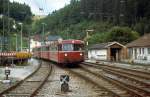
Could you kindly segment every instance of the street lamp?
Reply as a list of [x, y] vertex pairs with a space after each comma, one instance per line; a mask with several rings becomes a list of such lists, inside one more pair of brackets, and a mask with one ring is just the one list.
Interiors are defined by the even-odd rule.
[[[46, 24], [44, 23], [42, 23], [43, 28], [42, 37], [41, 46], [45, 45], [44, 44], [44, 32], [45, 28], [44, 28]], [[42, 52], [43, 50], [43, 46], [41, 50]], [[42, 43], [43, 41], [43, 45]]]
[[91, 29], [87, 29], [89, 30], [86, 30], [86, 44], [88, 47], [88, 42], [89, 32], [93, 32], [95, 30]]
[[[17, 45], [17, 34], [15, 34], [16, 42], [16, 52], [18, 50]], [[17, 30], [15, 20], [14, 23], [13, 27], [16, 31], [16, 28]]]
[[88, 58], [88, 42], [89, 32], [93, 32], [95, 30], [91, 29], [87, 29], [86, 32], [86, 43], [87, 49], [86, 47], [87, 54], [86, 52]]
[[17, 24], [21, 25], [21, 52], [22, 50], [22, 33], [23, 23], [19, 23]]
[[15, 34], [16, 40], [16, 53], [18, 49], [17, 46], [18, 48], [17, 43], [17, 34]]
[[[1, 53], [2, 51], [2, 44], [3, 40], [2, 42], [3, 38], [1, 36]], [[0, 19], [4, 18], [3, 17], [3, 14], [0, 14]]]
[[43, 42], [43, 46], [44, 44], [44, 35], [45, 27], [46, 23], [42, 23], [43, 29], [42, 36]]

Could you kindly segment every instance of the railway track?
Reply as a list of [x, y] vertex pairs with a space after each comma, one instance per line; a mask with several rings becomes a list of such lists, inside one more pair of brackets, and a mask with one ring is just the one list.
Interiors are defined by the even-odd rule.
[[[99, 87], [101, 90], [100, 92], [103, 92], [100, 94], [105, 94], [102, 96], [102, 95], [99, 97], [103, 97], [103, 96], [106, 97], [133, 97], [130, 95], [124, 90], [115, 86], [114, 84], [108, 82], [102, 78], [88, 70], [81, 68], [77, 68], [79, 69], [68, 69], [68, 71], [75, 74], [76, 75], [81, 77], [87, 81], [90, 82], [95, 85]], [[137, 95], [136, 97], [138, 97]]]
[[[125, 68], [112, 66], [100, 64], [88, 63], [82, 63], [85, 65], [81, 65], [81, 67], [90, 72], [92, 72], [92, 73], [101, 77], [112, 83], [113, 83], [127, 91], [128, 93], [132, 95], [131, 97], [137, 96], [138, 97], [150, 97], [150, 76], [149, 78], [150, 73], [148, 72], [147, 72], [136, 70], [129, 69], [129, 70]], [[91, 70], [87, 69], [88, 66], [91, 67], [99, 69], [101, 69], [101, 71], [104, 71], [100, 73], [93, 72], [93, 70]]]
[[24, 80], [19, 84], [17, 86], [10, 89], [9, 89], [2, 94], [1, 97], [33, 97], [37, 94], [38, 90], [42, 88], [43, 84], [44, 85], [51, 73], [53, 66], [48, 64], [49, 63], [43, 62], [42, 63], [40, 67], [35, 73], [31, 75], [27, 78]]
[[[114, 93], [110, 91], [105, 89], [104, 87], [100, 86], [99, 86], [94, 82], [89, 79], [87, 79], [84, 75], [84, 77], [80, 75], [80, 76], [73, 71], [75, 70], [76, 72], [76, 68], [73, 70], [69, 68], [69, 69], [57, 67], [58, 66], [54, 66], [53, 72], [49, 79], [51, 81], [48, 81], [38, 93], [36, 96], [37, 97], [63, 97], [61, 96], [66, 97], [120, 97], [119, 95], [115, 94]], [[70, 76], [70, 80], [69, 85], [70, 83], [69, 87], [70, 86], [69, 92], [66, 93], [62, 92], [61, 92], [60, 88], [59, 84], [60, 86], [60, 78], [59, 78], [61, 74], [66, 74]]]

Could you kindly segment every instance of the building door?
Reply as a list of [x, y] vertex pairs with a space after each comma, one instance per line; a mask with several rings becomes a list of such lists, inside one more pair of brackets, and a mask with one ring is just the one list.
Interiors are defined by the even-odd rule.
[[120, 53], [121, 49], [119, 48], [111, 48], [111, 61], [120, 61]]

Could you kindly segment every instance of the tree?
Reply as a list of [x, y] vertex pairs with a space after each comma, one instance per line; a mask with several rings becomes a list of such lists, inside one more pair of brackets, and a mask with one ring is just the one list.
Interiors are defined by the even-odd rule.
[[113, 27], [110, 31], [107, 36], [107, 40], [108, 42], [115, 41], [119, 42], [123, 44], [129, 43], [130, 42], [138, 38], [139, 36], [140, 35], [136, 32], [131, 30], [130, 28], [126, 27]]

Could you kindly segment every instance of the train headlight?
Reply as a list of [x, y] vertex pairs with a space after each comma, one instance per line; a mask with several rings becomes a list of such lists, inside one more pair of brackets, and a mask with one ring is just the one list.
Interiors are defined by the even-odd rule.
[[64, 56], [68, 56], [66, 52], [64, 55]]
[[80, 53], [80, 57], [81, 56], [84, 54]]

